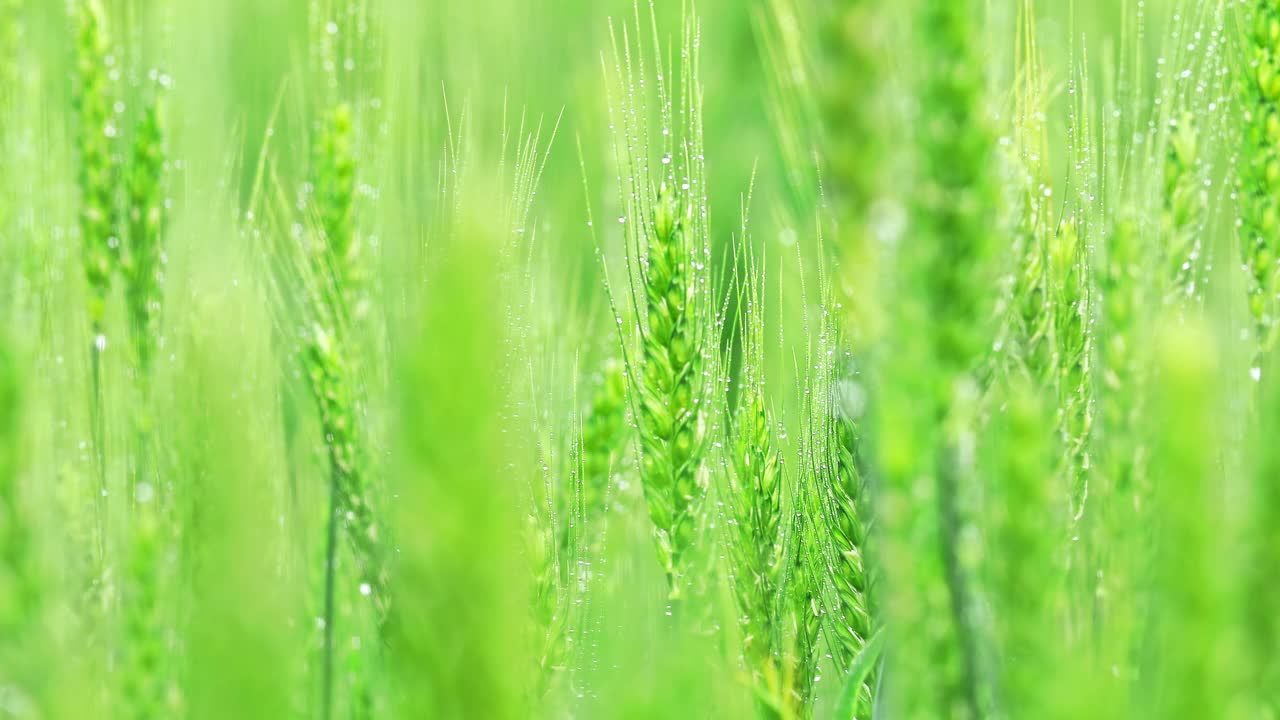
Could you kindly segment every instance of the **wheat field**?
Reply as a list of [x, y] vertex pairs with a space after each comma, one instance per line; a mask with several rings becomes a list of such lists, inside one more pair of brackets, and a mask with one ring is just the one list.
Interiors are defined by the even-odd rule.
[[0, 717], [26, 720], [273, 719], [761, 718], [767, 720], [1280, 720], [1280, 0], [0, 0]]

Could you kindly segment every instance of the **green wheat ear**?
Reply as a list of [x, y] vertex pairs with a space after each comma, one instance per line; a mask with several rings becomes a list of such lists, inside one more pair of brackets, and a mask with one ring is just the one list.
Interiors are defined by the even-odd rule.
[[703, 360], [694, 313], [698, 289], [693, 282], [690, 247], [682, 221], [682, 203], [664, 182], [654, 201], [642, 288], [646, 304], [646, 320], [642, 335], [642, 372], [637, 383], [642, 448], [641, 475], [649, 515], [655, 527], [660, 559], [670, 583], [671, 598], [681, 597], [680, 582], [683, 557], [693, 546], [702, 494], [700, 471], [706, 433], [700, 390]]
[[726, 500], [733, 521], [728, 534], [734, 592], [738, 605], [744, 655], [755, 691], [767, 698], [760, 709], [767, 716], [796, 717], [805, 711], [809, 695], [805, 675], [792, 672], [794, 656], [788, 653], [784, 637], [789, 609], [786, 588], [788, 575], [787, 529], [783, 508], [783, 468], [776, 437], [776, 425], [765, 395], [764, 321], [758, 269], [750, 258], [737, 268], [740, 292], [738, 322], [743, 350], [737, 403], [728, 422], [726, 444], [729, 449]]
[[[865, 400], [863, 387], [849, 356], [833, 351], [843, 344], [843, 335], [832, 323], [824, 320], [819, 345], [821, 361], [813, 379], [818, 396], [810, 408], [809, 469], [813, 484], [814, 522], [820, 535], [811, 561], [813, 578], [819, 581], [816, 592], [822, 606], [823, 634], [835, 667], [842, 677], [848, 675], [876, 629], [873, 603], [872, 570], [868, 558], [868, 533], [870, 525], [870, 494], [864, 471], [866, 464], [862, 422]], [[854, 696], [852, 710], [857, 720], [870, 720], [878, 674], [872, 670]]]
[[1241, 247], [1244, 263], [1249, 273], [1249, 309], [1255, 326], [1259, 351], [1266, 352], [1274, 345], [1277, 307], [1277, 247], [1275, 238], [1280, 229], [1280, 1], [1260, 0], [1254, 4], [1252, 20], [1246, 32], [1244, 67], [1245, 75], [1242, 91], [1247, 112], [1244, 132], [1245, 146], [1242, 151], [1241, 186]]
[[[866, 482], [857, 468], [858, 438], [855, 422], [843, 408], [836, 408], [836, 413], [829, 419], [825, 471], [818, 476], [825, 480], [824, 508], [830, 523], [832, 545], [826, 546], [835, 552], [825, 559], [832, 570], [831, 585], [835, 591], [828, 612], [828, 636], [837, 667], [846, 675], [874, 632], [870, 570], [865, 559], [868, 535]], [[875, 672], [869, 676], [855, 699], [855, 719], [871, 718]]]

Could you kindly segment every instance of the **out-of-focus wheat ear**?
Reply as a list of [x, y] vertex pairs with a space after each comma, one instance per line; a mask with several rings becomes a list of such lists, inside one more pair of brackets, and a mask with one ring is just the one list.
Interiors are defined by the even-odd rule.
[[338, 104], [326, 114], [319, 129], [313, 153], [315, 206], [338, 290], [349, 313], [354, 313], [359, 285], [363, 279], [360, 272], [358, 243], [355, 232], [354, 211], [356, 162], [354, 154], [354, 118], [349, 104]]
[[[623, 468], [625, 451], [629, 436], [627, 421], [627, 381], [624, 364], [615, 358], [606, 362], [583, 422], [581, 443], [582, 509], [584, 522], [589, 524], [599, 519], [607, 509], [607, 503], [618, 501], [618, 495], [613, 489], [613, 477]], [[561, 531], [561, 548], [568, 546], [568, 524]]]
[[1142, 224], [1132, 206], [1121, 206], [1107, 222], [1108, 236], [1102, 248], [1097, 277], [1100, 300], [1098, 318], [1098, 409], [1096, 490], [1106, 502], [1099, 506], [1092, 525], [1098, 565], [1103, 569], [1093, 580], [1097, 601], [1093, 611], [1099, 625], [1106, 628], [1102, 653], [1114, 671], [1096, 673], [1090, 687], [1115, 691], [1131, 680], [1135, 671], [1131, 648], [1139, 641], [1145, 621], [1139, 603], [1145, 596], [1144, 581], [1150, 567], [1151, 484], [1149, 438], [1143, 427], [1143, 419], [1150, 411], [1150, 366], [1145, 348], [1150, 344], [1151, 308], [1157, 306], [1159, 296], [1150, 280], [1158, 272], [1143, 236]]
[[80, 0], [73, 5], [75, 33], [75, 84], [74, 103], [77, 116], [76, 144], [78, 156], [79, 224], [83, 266], [87, 288], [86, 308], [91, 332], [88, 348], [91, 369], [89, 407], [89, 424], [99, 489], [95, 540], [99, 569], [106, 572], [108, 502], [106, 444], [106, 426], [102, 355], [108, 345], [104, 322], [113, 277], [120, 263], [120, 229], [117, 190], [119, 179], [117, 139], [119, 131], [113, 111], [113, 73], [117, 71], [110, 58], [105, 14], [99, 0]]
[[845, 3], [824, 3], [816, 30], [816, 39], [823, 52], [817, 55], [814, 86], [821, 114], [822, 182], [834, 224], [830, 230], [841, 265], [837, 289], [846, 314], [845, 337], [855, 353], [862, 355], [876, 342], [884, 326], [881, 289], [884, 243], [874, 224], [896, 223], [897, 218], [885, 217], [886, 180], [893, 151], [887, 141], [889, 60], [887, 44], [891, 42], [890, 10], [885, 0], [858, 0]]
[[76, 81], [75, 103], [78, 114], [77, 146], [79, 155], [80, 229], [83, 246], [83, 264], [89, 291], [88, 312], [95, 335], [100, 335], [112, 278], [120, 263], [121, 249], [117, 195], [119, 163], [116, 139], [119, 133], [112, 107], [112, 73], [105, 16], [99, 0], [80, 0], [75, 6], [76, 48]]
[[134, 420], [134, 470], [130, 478], [130, 528], [123, 584], [123, 627], [125, 642], [121, 675], [124, 703], [135, 718], [162, 717], [173, 710], [167, 704], [168, 678], [173, 677], [162, 614], [161, 575], [164, 566], [162, 490], [152, 474], [153, 400], [151, 390], [153, 356], [159, 342], [164, 256], [165, 202], [165, 151], [161, 103], [158, 86], [155, 95], [143, 111], [134, 130], [134, 142], [127, 174], [127, 244], [123, 259], [125, 292], [136, 363], [136, 381], [140, 390]]
[[1240, 84], [1243, 105], [1246, 111], [1240, 173], [1240, 246], [1248, 276], [1248, 306], [1254, 324], [1259, 353], [1268, 352], [1275, 344], [1277, 319], [1277, 263], [1280, 259], [1276, 239], [1280, 229], [1280, 3], [1275, 0], [1257, 0], [1248, 8], [1242, 41], [1243, 57], [1236, 63], [1243, 75]]
[[[328, 455], [330, 495], [325, 571], [324, 613], [326, 618], [324, 649], [323, 715], [330, 718], [335, 664], [332, 623], [335, 619], [338, 535], [345, 536], [353, 552], [362, 596], [371, 598], [379, 624], [383, 620], [386, 600], [384, 556], [377, 515], [372, 505], [368, 473], [367, 439], [359, 411], [364, 399], [359, 380], [360, 357], [354, 341], [363, 297], [363, 279], [360, 269], [354, 210], [356, 162], [353, 151], [355, 127], [350, 105], [337, 104], [323, 116], [312, 152], [311, 232], [317, 235], [305, 254], [312, 282], [306, 286], [311, 322], [301, 359], [319, 414]], [[357, 673], [356, 684], [365, 681]]]
[[312, 251], [313, 274], [318, 280], [312, 299], [317, 324], [313, 327], [304, 360], [318, 406], [330, 456], [330, 467], [336, 490], [334, 513], [342, 522], [356, 550], [363, 581], [380, 591], [383, 582], [376, 517], [369, 502], [362, 431], [357, 408], [361, 395], [355, 379], [357, 356], [352, 341], [352, 328], [362, 288], [353, 211], [356, 164], [352, 153], [354, 128], [351, 110], [347, 105], [338, 105], [326, 116], [315, 150], [315, 208], [322, 239]]
[[166, 654], [166, 639], [161, 618], [160, 576], [163, 550], [158, 506], [160, 499], [151, 485], [145, 479], [137, 481], [131, 510], [127, 554], [122, 581], [122, 659], [120, 700], [131, 716], [142, 718], [164, 717], [169, 711], [165, 702], [167, 689], [165, 685], [169, 670], [165, 663], [173, 659]]
[[920, 106], [913, 127], [914, 184], [911, 190], [910, 227], [895, 252], [889, 304], [893, 309], [881, 362], [876, 369], [876, 401], [873, 406], [878, 477], [876, 557], [880, 559], [888, 635], [884, 700], [902, 720], [984, 716], [991, 706], [974, 594], [975, 555], [969, 551], [975, 486], [970, 448], [978, 431], [980, 389], [976, 373], [987, 362], [996, 336], [994, 294], [1004, 257], [1000, 234], [992, 231], [1002, 197], [991, 170], [997, 150], [986, 93], [986, 58], [979, 44], [983, 2], [913, 3], [914, 90]]
[[144, 381], [152, 365], [152, 357], [159, 338], [165, 251], [164, 238], [166, 215], [166, 196], [165, 185], [166, 157], [162, 101], [157, 87], [156, 94], [143, 111], [134, 131], [134, 141], [128, 173], [127, 200], [128, 237], [124, 263], [127, 302], [137, 356], [139, 375]]

